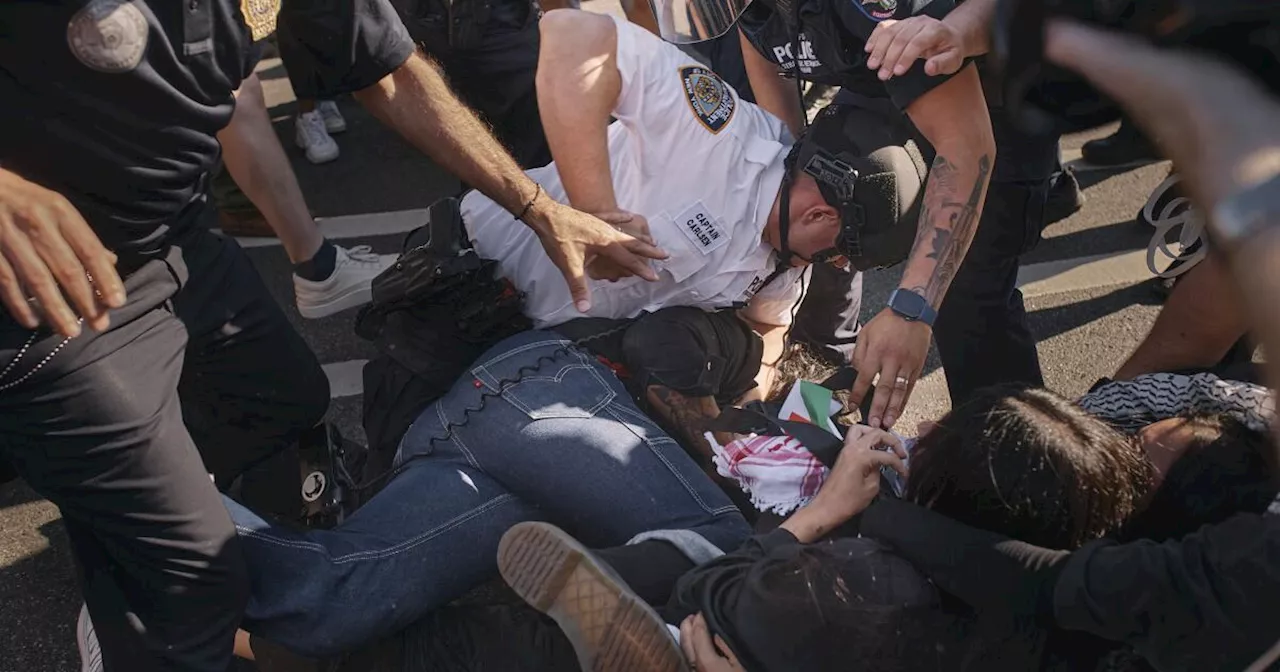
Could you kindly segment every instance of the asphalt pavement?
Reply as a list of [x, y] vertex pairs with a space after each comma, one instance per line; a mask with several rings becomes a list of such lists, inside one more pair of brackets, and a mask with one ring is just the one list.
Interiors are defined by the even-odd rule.
[[[1082, 212], [1048, 227], [1039, 246], [1025, 258], [1022, 281], [1048, 387], [1068, 395], [1084, 393], [1097, 379], [1113, 372], [1148, 329], [1160, 307], [1142, 256], [1152, 232], [1131, 221], [1154, 187], [1167, 175], [1168, 165], [1159, 163], [1127, 170], [1100, 170], [1079, 166], [1078, 173], [1088, 200]], [[293, 145], [292, 95], [278, 62], [268, 61], [261, 66], [272, 114], [312, 209], [327, 233], [343, 246], [368, 245], [380, 253], [398, 252], [403, 234], [421, 222], [421, 210], [440, 197], [457, 191], [458, 183], [349, 100], [338, 101], [350, 130], [336, 137], [343, 155], [333, 163], [313, 167]], [[80, 604], [66, 541], [56, 508], [19, 483], [0, 486], [0, 672], [61, 672], [79, 669], [74, 640], [74, 619]], [[330, 417], [346, 435], [362, 442], [359, 369], [374, 350], [352, 333], [354, 311], [314, 321], [303, 320], [294, 309], [289, 265], [283, 250], [271, 240], [246, 240], [248, 252], [275, 297], [325, 365], [334, 387]], [[945, 381], [934, 354], [899, 427], [910, 430], [918, 420], [937, 417], [948, 409]], [[892, 269], [867, 275], [862, 319], [867, 320], [881, 307], [898, 278]], [[1082, 140], [1110, 132], [1105, 130], [1064, 139], [1064, 159], [1075, 159]]]

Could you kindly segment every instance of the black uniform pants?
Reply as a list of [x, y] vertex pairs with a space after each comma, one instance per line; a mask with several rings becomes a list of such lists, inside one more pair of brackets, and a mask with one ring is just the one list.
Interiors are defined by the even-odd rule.
[[1033, 136], [1020, 132], [1001, 108], [990, 110], [997, 154], [982, 216], [970, 248], [947, 293], [933, 329], [953, 406], [960, 404], [978, 389], [995, 384], [1018, 383], [1042, 387], [1044, 383], [1034, 336], [1031, 331], [1021, 293], [1016, 284], [1021, 255], [1036, 247], [1045, 224], [1045, 208], [1051, 176], [1059, 167], [1057, 136]]
[[106, 671], [195, 670], [225, 672], [230, 660], [233, 636], [248, 595], [246, 571], [232, 524], [209, 472], [223, 485], [250, 466], [271, 456], [321, 419], [328, 403], [328, 382], [311, 352], [272, 299], [239, 245], [201, 229], [186, 235], [166, 257], [150, 260], [125, 279], [129, 303], [112, 313], [110, 330], [100, 334], [88, 331], [71, 340], [43, 332], [35, 336], [0, 313], [0, 451], [36, 491], [59, 506], [80, 571], [82, 587], [102, 649]]
[[[450, 31], [450, 19], [442, 3], [425, 0], [392, 0], [414, 40], [420, 43], [426, 52], [440, 64], [455, 94], [490, 124], [496, 137], [523, 168], [539, 167], [551, 162], [551, 157], [540, 119], [535, 86], [540, 40], [538, 25], [539, 11], [531, 0], [465, 0], [454, 5], [459, 21], [473, 21], [479, 24], [465, 31]], [[483, 16], [474, 15], [478, 10]]]

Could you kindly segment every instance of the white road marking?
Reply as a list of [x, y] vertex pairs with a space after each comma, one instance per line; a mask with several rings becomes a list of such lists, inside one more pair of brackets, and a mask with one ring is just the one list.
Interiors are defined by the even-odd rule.
[[360, 395], [363, 391], [363, 381], [362, 370], [368, 360], [359, 359], [326, 364], [322, 367], [329, 380], [331, 399]]
[[[427, 223], [428, 210], [424, 208], [378, 213], [373, 213], [325, 218], [317, 218], [317, 222], [323, 235], [330, 240], [336, 240], [407, 233]], [[275, 237], [238, 237], [238, 241], [244, 248], [277, 246], [282, 243]]]

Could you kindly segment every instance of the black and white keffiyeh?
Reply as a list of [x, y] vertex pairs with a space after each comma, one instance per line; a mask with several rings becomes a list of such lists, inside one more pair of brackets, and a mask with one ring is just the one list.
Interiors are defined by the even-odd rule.
[[1251, 429], [1267, 432], [1275, 416], [1274, 397], [1268, 388], [1250, 383], [1224, 380], [1210, 373], [1187, 375], [1168, 373], [1138, 375], [1131, 381], [1109, 381], [1098, 386], [1077, 401], [1083, 409], [1127, 433], [1134, 433], [1146, 425], [1166, 418], [1183, 415], [1225, 413], [1235, 418]]

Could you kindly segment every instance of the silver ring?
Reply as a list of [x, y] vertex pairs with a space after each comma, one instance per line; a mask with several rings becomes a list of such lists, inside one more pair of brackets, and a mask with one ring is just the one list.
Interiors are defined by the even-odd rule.
[[905, 377], [899, 376], [895, 378], [895, 387], [906, 387], [910, 381]]

